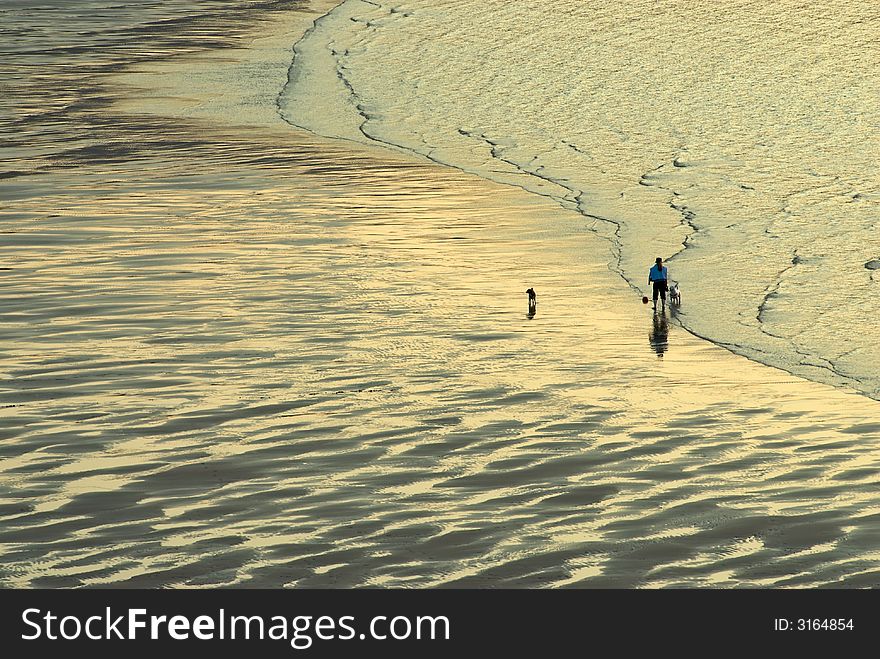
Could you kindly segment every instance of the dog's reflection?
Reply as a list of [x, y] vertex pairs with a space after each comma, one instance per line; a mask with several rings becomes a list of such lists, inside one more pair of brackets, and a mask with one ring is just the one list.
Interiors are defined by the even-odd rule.
[[668, 348], [668, 336], [669, 332], [668, 321], [665, 312], [653, 314], [653, 325], [652, 330], [649, 335], [649, 341], [652, 348], [657, 354], [661, 358]]

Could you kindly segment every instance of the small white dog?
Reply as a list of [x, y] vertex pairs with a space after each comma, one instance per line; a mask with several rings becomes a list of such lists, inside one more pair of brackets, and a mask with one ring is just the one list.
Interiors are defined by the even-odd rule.
[[669, 288], [668, 292], [669, 296], [670, 303], [676, 306], [680, 306], [681, 302], [681, 296], [679, 287], [678, 283], [673, 283]]

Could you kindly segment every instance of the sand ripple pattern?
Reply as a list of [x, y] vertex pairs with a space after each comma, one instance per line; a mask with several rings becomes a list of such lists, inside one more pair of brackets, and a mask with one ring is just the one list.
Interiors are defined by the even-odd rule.
[[[878, 585], [880, 413], [875, 403], [748, 362], [694, 339], [672, 323], [660, 333], [637, 300], [610, 294], [614, 279], [597, 258], [608, 247], [589, 233], [574, 237], [544, 230], [556, 213], [552, 204], [454, 172], [392, 160], [383, 161], [299, 136], [282, 147], [216, 134], [195, 170], [189, 147], [120, 168], [85, 167], [61, 189], [55, 176], [32, 179], [3, 219], [14, 268], [3, 272], [2, 319], [2, 580], [7, 585], [487, 586]], [[525, 283], [539, 290], [539, 314], [526, 318]]]
[[[293, 131], [222, 130], [209, 124], [100, 110], [88, 103], [89, 112], [68, 114], [60, 126], [102, 126], [99, 148], [52, 152], [32, 171], [3, 180], [0, 225], [5, 262], [0, 275], [0, 580], [4, 586], [196, 587], [201, 586], [560, 586], [880, 586], [880, 409], [877, 402], [738, 358], [681, 330], [672, 316], [655, 320], [607, 267], [609, 244], [577, 223], [561, 228], [556, 202], [466, 174]], [[538, 291], [538, 314], [528, 318], [524, 290], [531, 285]], [[82, 98], [100, 101], [105, 92], [96, 76]]]

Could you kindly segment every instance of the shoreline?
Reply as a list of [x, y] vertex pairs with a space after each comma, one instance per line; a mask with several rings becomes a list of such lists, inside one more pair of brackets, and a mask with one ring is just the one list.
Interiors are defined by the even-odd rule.
[[[185, 120], [161, 113], [155, 120], [186, 144], [196, 133], [202, 141], [197, 152], [154, 150], [141, 162], [98, 164], [48, 178], [22, 202], [29, 214], [15, 245], [20, 267], [9, 275], [10, 299], [1, 431], [7, 433], [2, 469], [4, 584], [29, 586], [476, 587], [877, 586], [880, 563], [873, 532], [880, 509], [875, 483], [880, 464], [871, 442], [880, 437], [880, 407], [872, 400], [753, 363], [687, 333], [673, 323], [658, 326], [603, 265], [608, 245], [581, 225], [559, 222], [557, 204], [529, 193], [372, 146], [348, 144], [273, 125], [240, 126], [242, 116], [270, 120], [263, 110], [240, 110], [270, 96], [268, 83], [254, 94], [235, 71], [278, 72], [286, 26], [262, 37], [263, 50], [222, 51], [226, 69], [216, 70], [218, 53], [187, 56], [151, 69], [140, 64], [129, 89], [151, 82], [164, 89], [157, 108], [167, 113], [173, 89], [186, 90]], [[538, 314], [528, 318], [524, 292], [529, 285], [538, 291]], [[140, 115], [136, 96], [119, 118]], [[205, 102], [191, 103], [198, 88], [212, 92]]]
[[[287, 97], [283, 107], [295, 109], [301, 116], [289, 119], [290, 124], [321, 135], [363, 143], [373, 143], [467, 173], [553, 199], [563, 209], [576, 212], [615, 252], [607, 264], [632, 291], [644, 295], [636, 267], [637, 256], [651, 254], [644, 268], [653, 263], [655, 247], [647, 247], [642, 239], [633, 237], [640, 225], [629, 226], [629, 215], [645, 214], [645, 209], [630, 211], [606, 189], [577, 187], [571, 181], [550, 176], [544, 168], [526, 164], [507, 151], [516, 153], [515, 140], [508, 136], [488, 136], [486, 132], [458, 129], [459, 136], [445, 136], [429, 145], [430, 135], [421, 135], [419, 144], [414, 135], [396, 132], [381, 122], [386, 112], [363, 97], [352, 80], [350, 67], [358, 49], [366, 48], [357, 37], [353, 39], [358, 46], [351, 55], [346, 47], [328, 48], [326, 43], [336, 29], [344, 34], [339, 43], [375, 19], [376, 31], [408, 14], [405, 10], [374, 4], [381, 11], [373, 16], [362, 3], [340, 2], [319, 21], [329, 25], [324, 35], [307, 43], [311, 31], [295, 45], [306, 54], [305, 63], [292, 65], [306, 84], [287, 86], [279, 97]], [[675, 321], [691, 334], [748, 360], [880, 401], [880, 392], [866, 372], [848, 372], [835, 360], [856, 350], [842, 350], [839, 357], [810, 352], [791, 337], [779, 336], [765, 322], [767, 304], [779, 294], [780, 278], [795, 263], [805, 262], [797, 257], [780, 265], [782, 271], [766, 286], [754, 319], [746, 318], [751, 307], [741, 309], [738, 316], [713, 332], [706, 313], [688, 316], [688, 308], [698, 304], [691, 288], [684, 293], [692, 303], [677, 313]], [[657, 249], [667, 261], [683, 255], [698, 237], [697, 216], [679, 199], [679, 191], [664, 186], [662, 169], [668, 164], [674, 172], [685, 169], [681, 153], [642, 175], [641, 179], [626, 193], [634, 199], [627, 204], [649, 208], [649, 202], [672, 211], [677, 218], [661, 235], [653, 235], [650, 241], [664, 247]], [[653, 187], [668, 191], [671, 195], [667, 201], [640, 199], [637, 192]], [[724, 303], [704, 295], [700, 299], [704, 306]], [[333, 111], [324, 112], [324, 99], [332, 99]], [[689, 261], [681, 271], [695, 275], [694, 266]], [[625, 232], [630, 232], [626, 251], [623, 246]], [[319, 105], [312, 101], [319, 96], [322, 100]], [[649, 224], [646, 235], [655, 231]], [[482, 164], [472, 155], [486, 159]], [[757, 327], [757, 334], [747, 334]]]
[[303, 8], [279, 11], [262, 20], [238, 46], [210, 49], [149, 62], [139, 62], [114, 75], [114, 81], [129, 92], [114, 103], [120, 111], [170, 116], [228, 126], [248, 126], [282, 130], [288, 127], [277, 113], [275, 100], [286, 81], [294, 46], [291, 42], [292, 35], [304, 36], [315, 21], [339, 4], [341, 0], [309, 0]]

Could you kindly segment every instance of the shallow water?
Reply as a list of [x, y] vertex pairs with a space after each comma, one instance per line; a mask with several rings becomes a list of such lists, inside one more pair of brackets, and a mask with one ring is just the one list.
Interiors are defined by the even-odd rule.
[[[284, 127], [239, 127], [132, 111], [144, 93], [129, 90], [108, 108], [108, 121], [138, 155], [110, 159], [84, 154], [75, 164], [2, 181], [3, 241], [11, 260], [0, 299], [0, 406], [1, 581], [10, 586], [446, 586], [877, 586], [880, 582], [879, 407], [875, 401], [739, 358], [682, 330], [671, 311], [656, 319], [606, 266], [612, 247], [580, 223], [561, 223], [555, 201], [401, 155], [323, 139]], [[216, 56], [188, 58], [179, 66], [185, 90], [216, 74]], [[537, 289], [537, 313], [529, 319], [524, 290]], [[230, 71], [241, 55], [227, 49]]]
[[[874, 313], [880, 285], [870, 263], [880, 257], [878, 217], [880, 210], [880, 116], [877, 102], [880, 12], [876, 2], [842, 0], [815, 6], [797, 1], [684, 2], [677, 0], [612, 3], [556, 2], [550, 11], [545, 3], [492, 0], [373, 2], [347, 0], [297, 47], [302, 54], [285, 95], [285, 116], [290, 122], [325, 134], [398, 145], [438, 161], [556, 198], [563, 207], [577, 210], [616, 246], [609, 266], [642, 289], [648, 268], [658, 255], [671, 260], [671, 276], [681, 282], [686, 302], [680, 318], [689, 329], [741, 354], [818, 381], [852, 386], [880, 398], [880, 348], [874, 338]], [[321, 110], [330, 97], [334, 111]]]
[[243, 0], [232, 3], [224, 0], [171, 0], [130, 2], [111, 0], [7, 0], [0, 8], [0, 54], [3, 58], [4, 93], [0, 97], [0, 131], [4, 138], [0, 148], [0, 179], [73, 169], [84, 163], [122, 163], [140, 156], [141, 146], [155, 148], [163, 140], [168, 148], [186, 146], [164, 139], [162, 126], [134, 126], [146, 118], [129, 114], [121, 123], [112, 108], [132, 92], [116, 83], [112, 75], [142, 62], [156, 62], [209, 48], [225, 49], [241, 43], [254, 26], [303, 3], [290, 0]]

